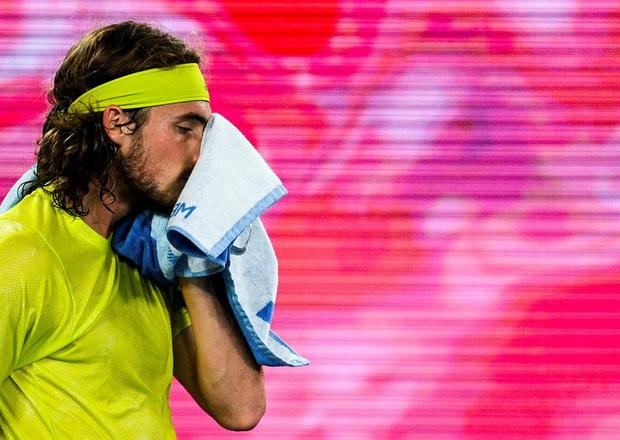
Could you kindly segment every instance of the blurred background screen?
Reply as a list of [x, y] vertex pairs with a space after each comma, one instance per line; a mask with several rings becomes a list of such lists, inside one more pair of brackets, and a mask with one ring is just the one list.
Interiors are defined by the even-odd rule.
[[[619, 214], [620, 1], [553, 0], [549, 1], [416, 1], [406, 0], [242, 1], [78, 0], [72, 1], [0, 0], [0, 196], [32, 162], [47, 105], [45, 93], [66, 50], [90, 28], [131, 18], [160, 26], [202, 48], [213, 110], [226, 116], [244, 132], [284, 182], [290, 194], [263, 216], [280, 262], [280, 284], [273, 329], [313, 363], [308, 368], [267, 370], [268, 411], [260, 425], [243, 439], [491, 439], [495, 438], [616, 439], [620, 430], [620, 278], [616, 269], [620, 255]], [[179, 439], [234, 438], [201, 412], [177, 382], [170, 393], [173, 416]]]

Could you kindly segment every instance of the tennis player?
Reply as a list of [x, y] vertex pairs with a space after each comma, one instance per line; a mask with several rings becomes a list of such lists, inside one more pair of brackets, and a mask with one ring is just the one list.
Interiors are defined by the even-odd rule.
[[184, 42], [151, 26], [129, 21], [102, 27], [87, 34], [70, 49], [55, 75], [49, 98], [51, 105], [37, 152], [38, 176], [29, 195], [0, 218], [0, 438], [21, 439], [175, 439], [168, 400], [173, 374], [203, 409], [227, 430], [250, 430], [259, 422], [265, 410], [264, 373], [254, 360], [212, 278], [179, 279], [180, 291], [158, 287], [116, 256], [111, 247], [111, 235], [117, 221], [137, 210], [147, 208], [170, 213], [198, 157], [203, 130], [211, 114], [209, 95], [199, 67], [201, 56]]

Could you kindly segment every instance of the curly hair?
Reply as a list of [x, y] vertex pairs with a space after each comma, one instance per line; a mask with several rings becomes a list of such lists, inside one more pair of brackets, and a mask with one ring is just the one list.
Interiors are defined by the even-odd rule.
[[[42, 135], [38, 142], [36, 179], [28, 183], [28, 193], [40, 187], [52, 195], [53, 204], [74, 216], [84, 216], [89, 213], [83, 204], [83, 198], [89, 192], [89, 182], [96, 182], [100, 188], [99, 197], [106, 207], [115, 200], [110, 172], [117, 157], [118, 146], [110, 140], [103, 127], [102, 112], [92, 112], [84, 114], [67, 113], [70, 104], [83, 93], [101, 84], [126, 75], [148, 69], [166, 67], [187, 63], [200, 63], [200, 54], [181, 40], [149, 25], [132, 21], [127, 21], [95, 29], [88, 33], [69, 50], [54, 77], [53, 87], [48, 94], [48, 100], [53, 106], [47, 115]], [[148, 108], [127, 111], [131, 118], [125, 125], [135, 133], [148, 118]]]

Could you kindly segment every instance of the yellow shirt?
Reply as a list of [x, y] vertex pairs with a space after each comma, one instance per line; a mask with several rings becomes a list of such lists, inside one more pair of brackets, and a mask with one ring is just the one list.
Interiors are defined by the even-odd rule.
[[[120, 261], [111, 248], [111, 240], [100, 236], [84, 222], [51, 205], [51, 197], [39, 189], [0, 217], [0, 438], [35, 439], [175, 439], [168, 401], [173, 365], [169, 293], [142, 278], [137, 270]], [[179, 329], [190, 323], [180, 320]]]

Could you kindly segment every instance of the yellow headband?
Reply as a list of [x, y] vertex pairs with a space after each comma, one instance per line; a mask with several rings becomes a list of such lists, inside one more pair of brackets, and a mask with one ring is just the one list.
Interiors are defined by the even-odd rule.
[[165, 68], [158, 68], [146, 70], [124, 76], [102, 84], [84, 93], [73, 102], [67, 110], [71, 113], [83, 113], [103, 111], [108, 106], [115, 105], [124, 109], [130, 109], [155, 106], [167, 104], [191, 101], [209, 101], [209, 95], [199, 66], [195, 63], [188, 63]]

